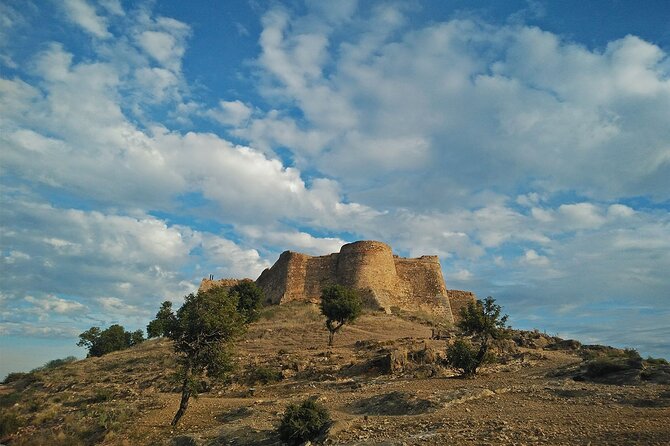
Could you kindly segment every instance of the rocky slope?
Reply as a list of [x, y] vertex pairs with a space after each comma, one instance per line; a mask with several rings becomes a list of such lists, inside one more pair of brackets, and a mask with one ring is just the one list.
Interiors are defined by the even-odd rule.
[[[504, 361], [488, 367], [474, 380], [462, 380], [440, 364], [446, 341], [431, 339], [432, 326], [418, 319], [371, 312], [336, 335], [334, 348], [327, 348], [327, 333], [316, 308], [306, 304], [266, 308], [264, 319], [252, 325], [237, 347], [238, 368], [228, 383], [213, 385], [192, 403], [176, 430], [168, 425], [178, 405], [177, 385], [170, 378], [175, 363], [168, 340], [152, 340], [129, 350], [67, 364], [56, 369], [34, 373], [0, 387], [0, 429], [6, 433], [2, 442], [11, 445], [55, 445], [98, 444], [121, 445], [199, 444], [220, 445], [280, 445], [275, 429], [287, 404], [314, 397], [329, 409], [334, 422], [323, 443], [342, 445], [543, 444], [670, 444], [670, 369], [665, 364], [653, 364], [630, 357], [628, 352], [561, 341], [536, 332], [517, 332], [499, 347]], [[611, 369], [590, 366], [596, 357]]]

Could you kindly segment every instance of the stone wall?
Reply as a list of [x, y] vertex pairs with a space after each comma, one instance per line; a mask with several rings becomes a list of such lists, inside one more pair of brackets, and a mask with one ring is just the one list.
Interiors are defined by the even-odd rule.
[[[315, 257], [289, 251], [282, 253], [276, 263], [260, 275], [256, 282], [265, 292], [268, 301], [277, 304], [297, 300], [319, 303], [321, 291], [325, 286], [336, 284], [358, 289], [367, 307], [388, 311], [394, 306], [404, 310], [432, 312], [444, 317], [448, 321], [452, 321], [457, 314], [454, 310], [454, 304], [459, 309], [475, 298], [473, 293], [447, 290], [442, 274], [438, 256], [424, 256], [413, 259], [394, 256], [390, 246], [377, 241], [361, 241], [343, 245], [339, 253]], [[451, 302], [452, 295], [455, 300]]]
[[251, 279], [218, 279], [218, 280], [203, 278], [199, 287], [199, 291], [203, 291], [203, 292], [215, 287], [223, 287], [230, 288], [234, 286], [243, 281], [254, 281]]
[[459, 322], [457, 321], [460, 320], [460, 315], [461, 309], [466, 307], [470, 302], [474, 302], [476, 298], [475, 294], [469, 291], [455, 290], [448, 290], [448, 296], [452, 312], [455, 322]]

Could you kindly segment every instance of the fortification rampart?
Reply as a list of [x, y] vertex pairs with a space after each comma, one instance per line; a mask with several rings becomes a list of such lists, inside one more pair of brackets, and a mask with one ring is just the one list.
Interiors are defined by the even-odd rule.
[[[410, 311], [420, 310], [438, 314], [453, 322], [455, 314], [450, 301], [451, 291], [446, 289], [438, 256], [424, 256], [417, 258], [404, 258], [393, 255], [391, 247], [379, 241], [359, 241], [342, 246], [340, 252], [324, 256], [309, 256], [304, 254], [288, 251], [283, 252], [275, 264], [260, 275], [256, 282], [264, 291], [269, 302], [279, 304], [297, 300], [318, 303], [322, 289], [329, 285], [338, 284], [356, 289], [361, 293], [367, 307], [388, 311], [393, 307]], [[460, 308], [466, 301], [474, 299], [474, 294], [466, 292], [455, 292], [456, 305]]]

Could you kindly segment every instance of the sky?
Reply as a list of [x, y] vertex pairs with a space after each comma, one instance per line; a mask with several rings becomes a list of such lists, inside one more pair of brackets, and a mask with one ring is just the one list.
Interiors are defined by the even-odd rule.
[[368, 239], [385, 241], [401, 256], [439, 255], [448, 288], [472, 290], [480, 297], [494, 296], [516, 328], [535, 329], [584, 342], [636, 348], [644, 355], [670, 357], [670, 3], [666, 1], [360, 1], [238, 1], [4, 0], [0, 7], [0, 375], [35, 368], [54, 358], [86, 355], [76, 344], [78, 334], [90, 327], [120, 323], [130, 330], [144, 328], [166, 298], [178, 306], [205, 276], [257, 278], [285, 249], [320, 255], [338, 251], [343, 243]]

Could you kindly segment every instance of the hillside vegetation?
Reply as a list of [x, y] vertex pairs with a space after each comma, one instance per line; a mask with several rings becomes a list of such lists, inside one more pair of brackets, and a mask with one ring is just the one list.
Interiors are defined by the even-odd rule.
[[278, 426], [289, 404], [301, 405], [307, 398], [326, 408], [332, 421], [329, 432], [319, 440], [329, 444], [353, 445], [534, 444], [670, 444], [670, 368], [664, 361], [646, 361], [630, 352], [599, 346], [582, 346], [575, 341], [565, 341], [536, 332], [513, 331], [511, 337], [492, 346], [502, 360], [484, 366], [476, 379], [463, 379], [444, 365], [446, 346], [452, 339], [431, 339], [432, 323], [415, 316], [366, 313], [338, 333], [331, 348], [319, 308], [305, 303], [264, 308], [259, 321], [252, 323], [244, 337], [235, 345], [236, 371], [224, 383], [202, 382], [206, 391], [193, 401], [177, 428], [169, 426], [179, 402], [180, 385], [171, 378], [177, 362], [170, 341], [164, 338], [146, 341], [129, 349], [19, 376], [0, 387], [2, 443], [10, 445], [196, 445], [280, 445]]

